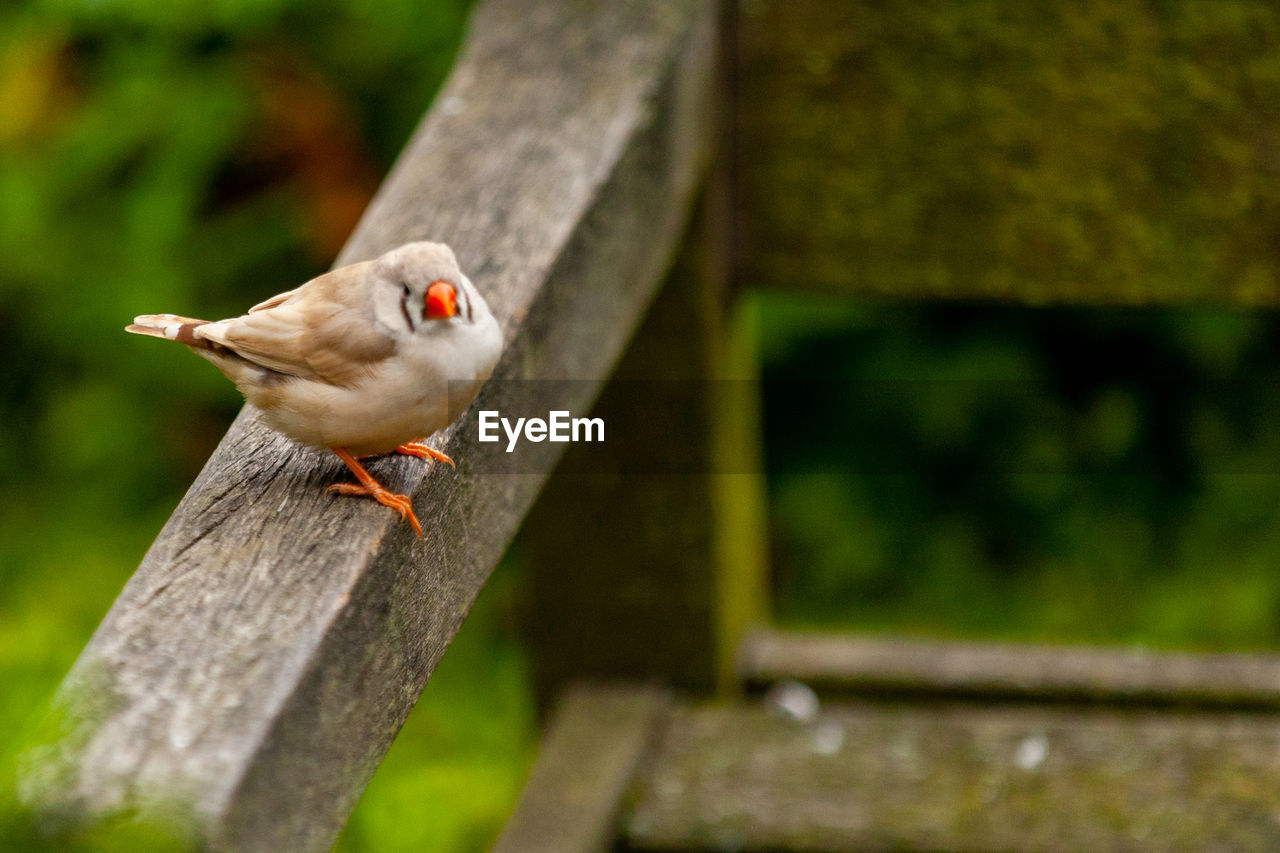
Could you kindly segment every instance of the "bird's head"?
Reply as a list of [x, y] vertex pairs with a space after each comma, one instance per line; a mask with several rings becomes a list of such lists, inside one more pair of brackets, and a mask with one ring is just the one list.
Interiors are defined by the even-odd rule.
[[445, 244], [422, 241], [405, 244], [384, 254], [375, 261], [374, 273], [383, 283], [398, 289], [400, 312], [410, 331], [427, 330], [434, 324], [452, 322], [473, 322], [475, 309], [482, 301], [467, 278], [461, 271], [452, 250]]

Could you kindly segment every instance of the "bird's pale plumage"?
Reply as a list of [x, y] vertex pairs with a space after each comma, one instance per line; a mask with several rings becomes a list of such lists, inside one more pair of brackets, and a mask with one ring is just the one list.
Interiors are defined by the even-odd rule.
[[[127, 331], [178, 341], [214, 364], [233, 381], [269, 425], [301, 443], [341, 451], [356, 457], [400, 450], [418, 455], [441, 455], [413, 442], [447, 425], [469, 403], [493, 369], [501, 349], [500, 330], [482, 297], [458, 267], [452, 251], [441, 243], [409, 243], [370, 261], [343, 267], [262, 302], [240, 317], [210, 322], [168, 314], [138, 316]], [[367, 492], [387, 503], [366, 484]], [[450, 299], [440, 299], [441, 289]]]

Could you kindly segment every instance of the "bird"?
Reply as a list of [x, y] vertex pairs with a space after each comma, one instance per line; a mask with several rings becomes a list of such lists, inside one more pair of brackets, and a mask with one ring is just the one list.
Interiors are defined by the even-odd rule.
[[447, 455], [428, 446], [425, 437], [446, 426], [469, 405], [495, 367], [502, 350], [502, 331], [484, 299], [460, 268], [452, 250], [443, 243], [421, 241], [404, 244], [372, 260], [340, 267], [259, 303], [242, 316], [210, 322], [172, 314], [142, 314], [126, 327], [127, 332], [176, 341], [213, 364], [236, 385], [267, 425], [300, 444], [333, 451], [353, 473], [358, 483], [334, 483], [328, 490], [347, 495], [366, 495], [397, 512], [422, 537], [422, 528], [408, 496], [387, 491], [359, 462], [363, 457], [396, 452], [455, 465]]

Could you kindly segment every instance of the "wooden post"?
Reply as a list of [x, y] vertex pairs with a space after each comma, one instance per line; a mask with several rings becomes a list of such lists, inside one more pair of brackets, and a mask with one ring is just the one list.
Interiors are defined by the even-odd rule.
[[545, 703], [562, 683], [577, 678], [623, 678], [653, 681], [702, 691], [734, 685], [734, 656], [746, 627], [767, 620], [767, 584], [763, 485], [754, 348], [745, 318], [734, 306], [730, 277], [728, 193], [725, 168], [717, 168], [683, 251], [592, 414], [605, 421], [607, 454], [589, 445], [572, 446], [531, 512], [521, 540], [529, 558], [528, 640], [533, 652], [535, 683]]
[[592, 687], [579, 684], [558, 698], [556, 709], [528, 783], [515, 810], [491, 853], [604, 853], [614, 849], [620, 815], [639, 768], [643, 767], [669, 712], [669, 698], [661, 691], [632, 687]]

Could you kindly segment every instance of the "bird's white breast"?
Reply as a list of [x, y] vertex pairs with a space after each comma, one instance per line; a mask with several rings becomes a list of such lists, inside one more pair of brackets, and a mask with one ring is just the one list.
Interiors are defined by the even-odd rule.
[[386, 453], [407, 442], [427, 437], [461, 415], [492, 371], [501, 349], [501, 334], [495, 321], [487, 312], [473, 324], [454, 324], [431, 335], [412, 335], [400, 341], [395, 354], [371, 367], [367, 377], [346, 388], [306, 379], [284, 379], [278, 385], [259, 388], [241, 387], [249, 401], [262, 410], [266, 423], [301, 443], [323, 448], [344, 447], [357, 456]]

